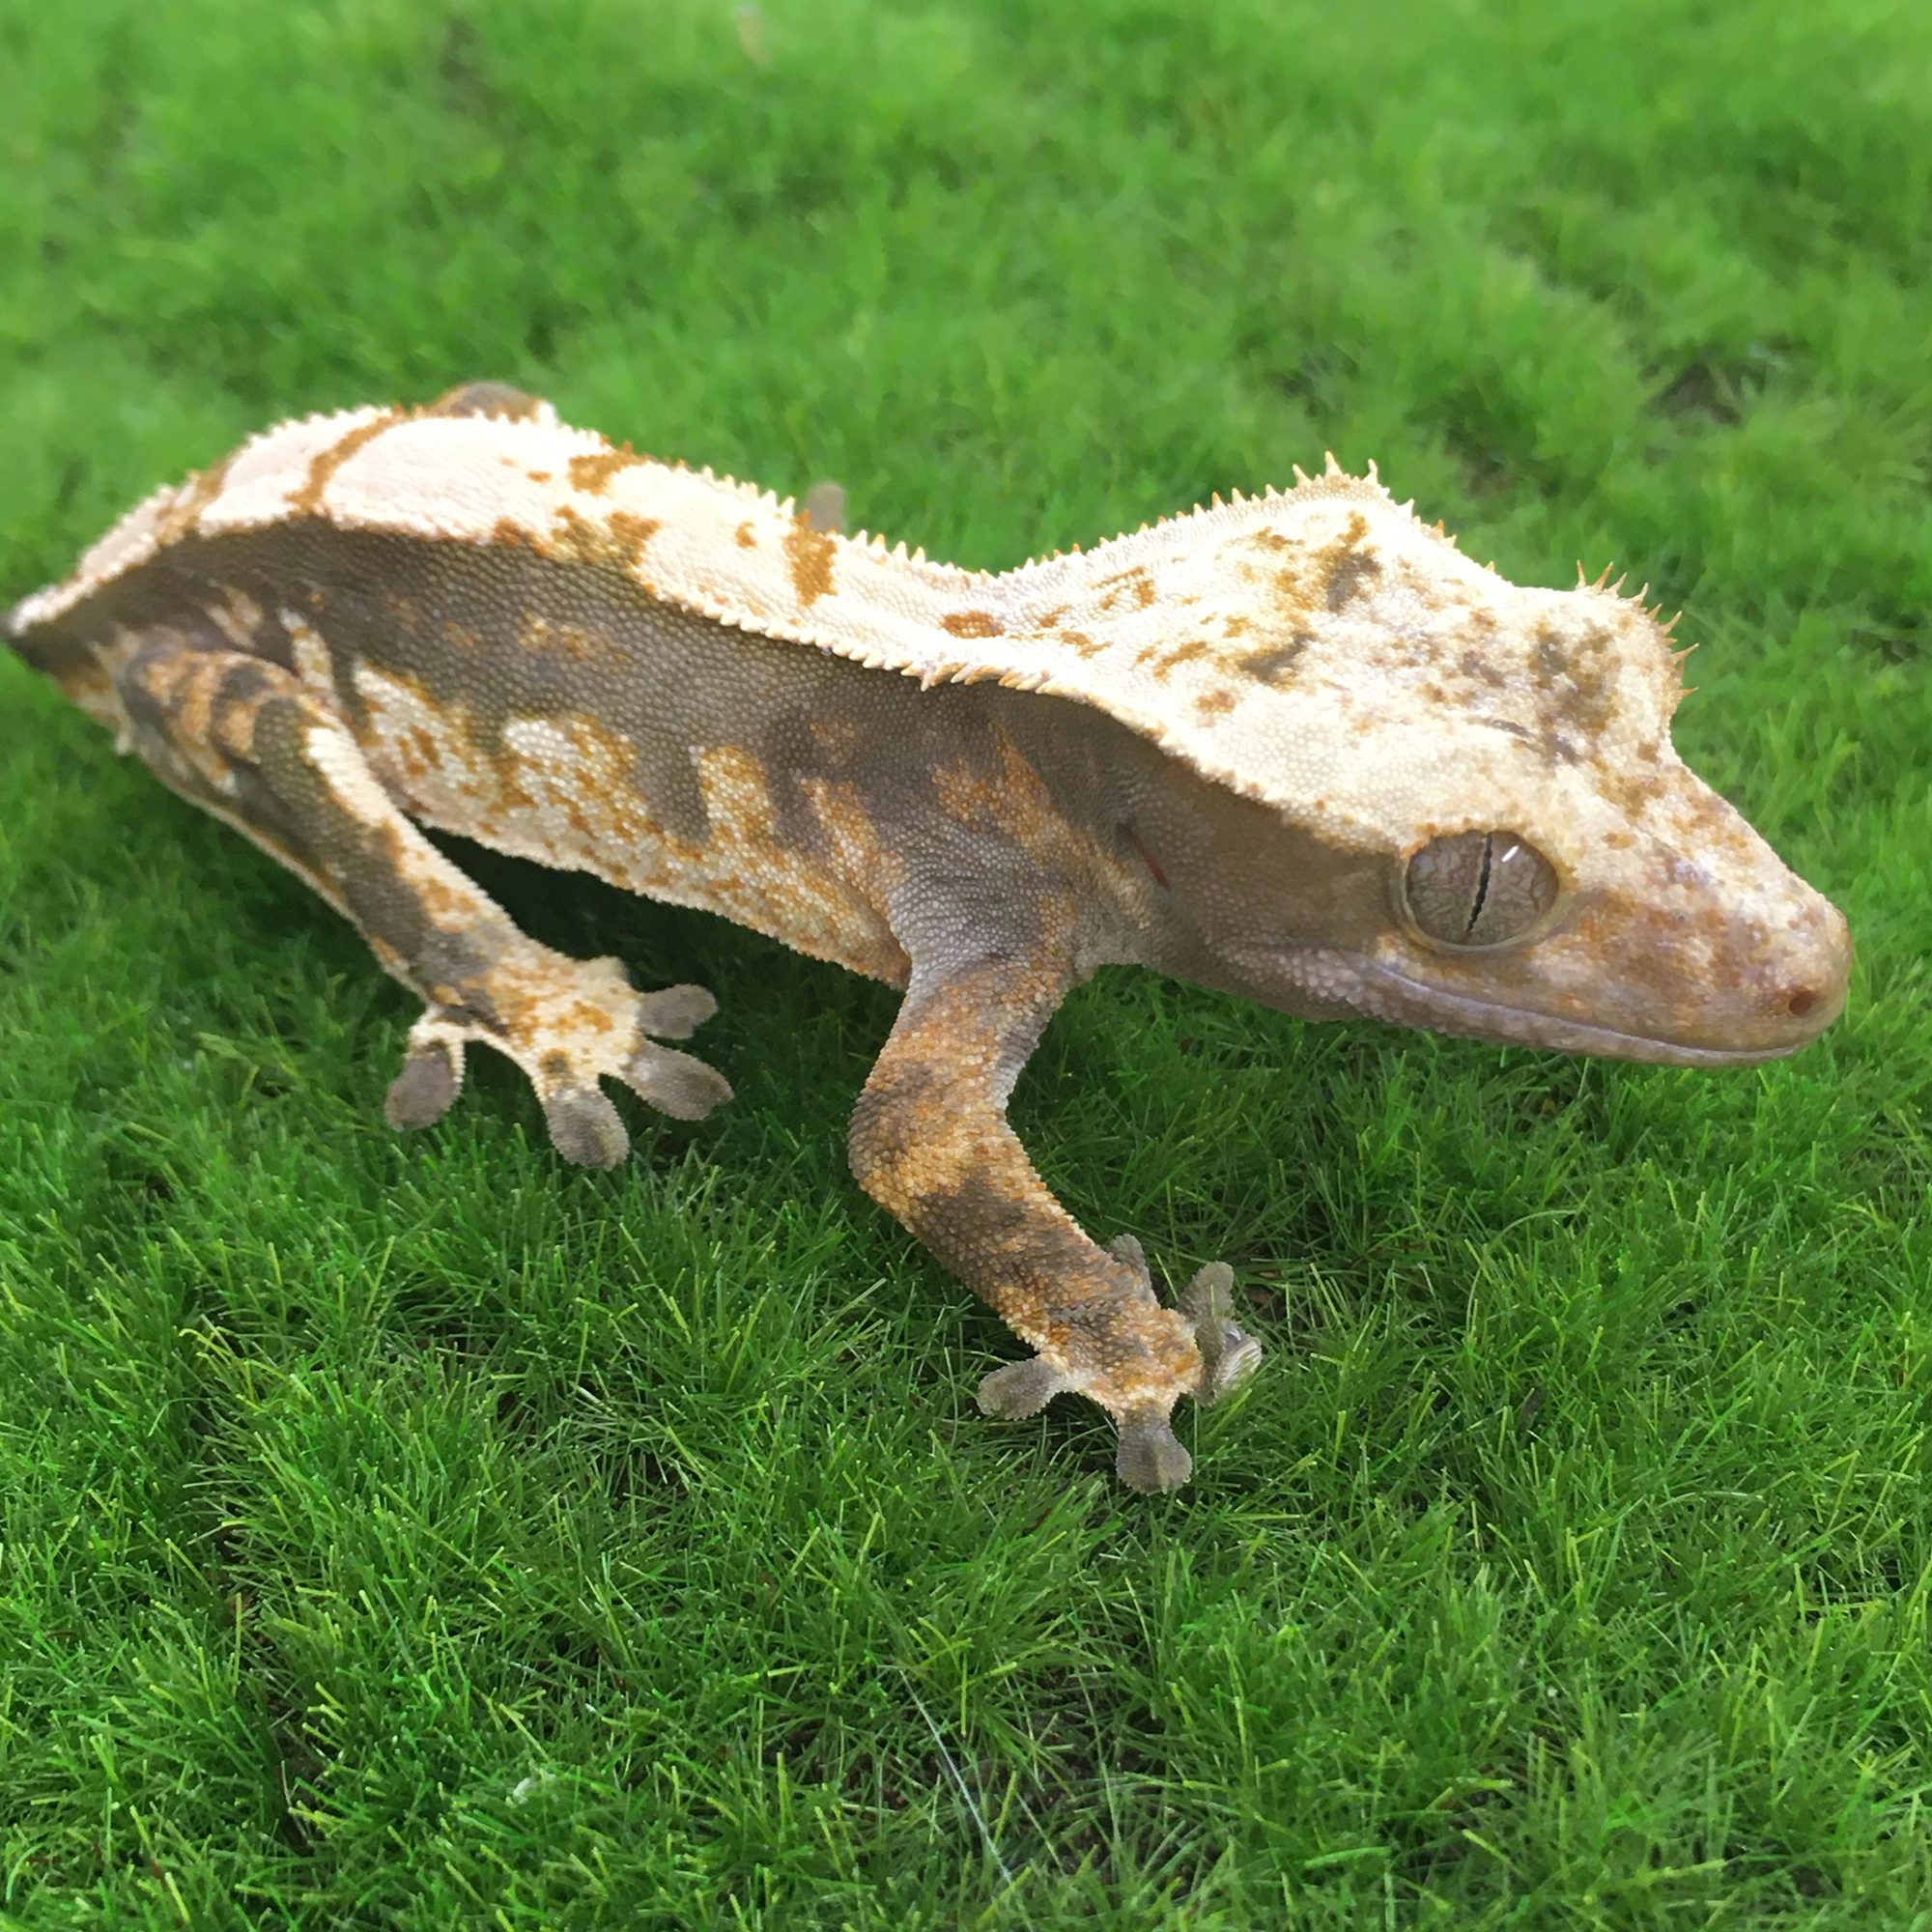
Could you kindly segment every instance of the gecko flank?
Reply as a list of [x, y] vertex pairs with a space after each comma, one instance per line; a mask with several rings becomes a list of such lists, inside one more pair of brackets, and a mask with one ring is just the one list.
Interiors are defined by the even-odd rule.
[[1188, 1476], [1170, 1414], [1181, 1395], [1211, 1401], [1254, 1366], [1260, 1349], [1231, 1319], [1229, 1270], [1210, 1264], [1168, 1306], [1130, 1236], [1096, 1245], [1043, 1186], [1005, 1116], [1014, 1079], [1062, 998], [1104, 962], [1134, 962], [1313, 1018], [1359, 1015], [1510, 1043], [1715, 1068], [1787, 1055], [1820, 1035], [1842, 1009], [1851, 948], [1843, 919], [1673, 753], [1678, 662], [1650, 613], [1599, 583], [1565, 591], [1511, 586], [1368, 481], [1335, 470], [1000, 575], [975, 574], [827, 527], [837, 516], [611, 445], [517, 391], [479, 383], [423, 410], [371, 409], [283, 424], [128, 515], [58, 583], [8, 614], [11, 642], [175, 790], [247, 835], [358, 925], [382, 965], [424, 1001], [385, 1107], [396, 1127], [428, 1125], [456, 1099], [471, 1043], [508, 1054], [536, 1086], [557, 1150], [589, 1166], [620, 1161], [628, 1145], [606, 1077], [674, 1117], [698, 1118], [730, 1095], [723, 1076], [675, 1046], [714, 1009], [699, 986], [638, 992], [614, 959], [571, 960], [532, 941], [422, 833], [428, 826], [733, 920], [904, 990], [900, 1014], [859, 1098], [848, 1140], [855, 1175], [1034, 1350], [981, 1384], [987, 1411], [1024, 1415], [1064, 1391], [1092, 1397], [1117, 1421], [1121, 1476], [1152, 1491]]

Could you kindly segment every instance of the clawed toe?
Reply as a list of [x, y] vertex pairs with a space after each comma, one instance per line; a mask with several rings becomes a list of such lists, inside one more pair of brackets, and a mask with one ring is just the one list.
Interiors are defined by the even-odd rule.
[[1176, 1304], [1192, 1324], [1204, 1363], [1203, 1378], [1195, 1398], [1206, 1406], [1222, 1398], [1253, 1373], [1264, 1353], [1261, 1342], [1231, 1320], [1233, 1271], [1226, 1264], [1208, 1264], [1198, 1271]]
[[1192, 1459], [1176, 1436], [1165, 1411], [1139, 1416], [1127, 1416], [1121, 1419], [1116, 1466], [1120, 1479], [1130, 1488], [1145, 1493], [1167, 1492], [1185, 1485], [1191, 1472]]
[[679, 1051], [647, 1044], [638, 1048], [617, 1073], [650, 1106], [673, 1118], [690, 1121], [700, 1120], [732, 1096], [732, 1089], [723, 1076], [703, 1063]]
[[628, 1157], [630, 1137], [610, 1098], [593, 1087], [556, 1090], [542, 1096], [552, 1145], [562, 1157], [576, 1164], [592, 1168], [612, 1168]]
[[1074, 1379], [1065, 1371], [1038, 1355], [1003, 1366], [981, 1378], [977, 1397], [981, 1412], [1018, 1421], [1037, 1413], [1057, 1395], [1074, 1388]]
[[419, 1044], [412, 1040], [403, 1068], [389, 1087], [384, 1102], [384, 1117], [390, 1126], [398, 1131], [431, 1126], [448, 1111], [460, 1089], [463, 1070], [462, 1043], [438, 1039]]
[[705, 987], [688, 983], [639, 996], [637, 1007], [638, 1023], [641, 1032], [656, 1038], [684, 1038], [712, 1017], [718, 1009], [716, 999]]

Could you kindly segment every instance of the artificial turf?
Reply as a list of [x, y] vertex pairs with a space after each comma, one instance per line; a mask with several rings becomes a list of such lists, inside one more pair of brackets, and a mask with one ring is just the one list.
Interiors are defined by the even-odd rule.
[[1849, 1016], [1801, 1059], [1723, 1077], [1577, 1061], [1285, 1018], [1143, 976], [1107, 974], [1072, 1000], [1021, 1088], [1015, 1115], [1049, 1179], [1097, 1235], [1134, 1229], [1169, 1278], [1230, 1259], [1270, 1355], [1237, 1402], [1181, 1421], [1199, 1469], [1171, 1500], [1118, 1488], [1103, 1418], [1068, 1404], [1023, 1427], [980, 1420], [972, 1389], [1009, 1341], [847, 1178], [843, 1119], [894, 1009], [889, 993], [715, 921], [475, 853], [477, 873], [545, 940], [720, 993], [702, 1046], [739, 1098], [696, 1130], [628, 1113], [638, 1155], [611, 1176], [561, 1164], [521, 1078], [490, 1064], [441, 1126], [399, 1140], [379, 1120], [412, 1006], [328, 911], [244, 842], [172, 798], [17, 664], [0, 661], [0, 1913], [7, 1927], [1924, 1927], [1932, 1924], [1932, 1653], [1928, 1653], [1932, 725], [1923, 616], [1932, 588], [1932, 13], [1861, 0], [1386, 5], [639, 0], [79, 1], [0, 16], [0, 587], [49, 580], [130, 500], [279, 416], [499, 377], [552, 395], [567, 418], [789, 491], [836, 475], [861, 522], [973, 564], [1001, 565], [1337, 455], [1383, 476], [1519, 582], [1627, 564], [1700, 643], [1678, 744], [1851, 919], [1861, 954]]

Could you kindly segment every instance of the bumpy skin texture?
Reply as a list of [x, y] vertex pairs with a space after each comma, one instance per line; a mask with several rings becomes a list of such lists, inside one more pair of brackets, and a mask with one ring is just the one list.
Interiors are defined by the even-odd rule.
[[1260, 1349], [1231, 1319], [1229, 1270], [1210, 1264], [1166, 1307], [1131, 1236], [1096, 1246], [1043, 1186], [1005, 1117], [1012, 1083], [1062, 997], [1104, 962], [1134, 961], [1316, 1018], [1358, 1013], [1492, 1039], [1686, 1065], [1742, 1065], [1797, 1050], [1841, 1010], [1851, 950], [1844, 924], [1670, 750], [1678, 667], [1651, 614], [1597, 583], [1562, 593], [1508, 585], [1368, 482], [1335, 471], [994, 577], [836, 534], [839, 494], [816, 491], [805, 510], [562, 426], [546, 403], [481, 383], [419, 411], [369, 410], [284, 424], [124, 518], [72, 574], [9, 613], [10, 639], [174, 789], [246, 834], [357, 924], [383, 965], [425, 1001], [384, 1111], [398, 1128], [429, 1125], [455, 1100], [471, 1041], [507, 1053], [532, 1079], [559, 1151], [588, 1166], [618, 1162], [629, 1145], [604, 1076], [676, 1118], [699, 1118], [730, 1094], [719, 1073], [672, 1046], [714, 1010], [701, 987], [638, 993], [615, 960], [573, 961], [532, 942], [416, 829], [422, 824], [732, 919], [905, 990], [904, 1008], [856, 1107], [849, 1147], [859, 1181], [990, 1304], [1036, 1352], [985, 1378], [981, 1406], [1015, 1416], [1078, 1391], [1115, 1416], [1124, 1481], [1170, 1490], [1190, 1468], [1169, 1419], [1182, 1394], [1211, 1401], [1252, 1369]]

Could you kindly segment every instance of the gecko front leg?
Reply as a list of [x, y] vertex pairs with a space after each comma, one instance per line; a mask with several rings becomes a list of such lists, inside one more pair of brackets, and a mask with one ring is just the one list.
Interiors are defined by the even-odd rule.
[[1165, 1492], [1186, 1482], [1192, 1463], [1170, 1426], [1171, 1409], [1182, 1394], [1215, 1395], [1252, 1365], [1259, 1348], [1225, 1319], [1225, 1269], [1204, 1269], [1179, 1309], [1160, 1304], [1136, 1242], [1124, 1239], [1106, 1250], [1087, 1236], [1042, 1182], [1006, 1118], [1006, 1105], [1020, 1069], [1060, 999], [1081, 976], [1069, 960], [1049, 950], [937, 966], [916, 962], [904, 1007], [857, 1105], [850, 1135], [852, 1168], [861, 1183], [1037, 1351], [988, 1376], [979, 1398], [987, 1412], [1024, 1417], [1060, 1393], [1079, 1392], [1106, 1407], [1119, 1428], [1118, 1473], [1133, 1489]]

